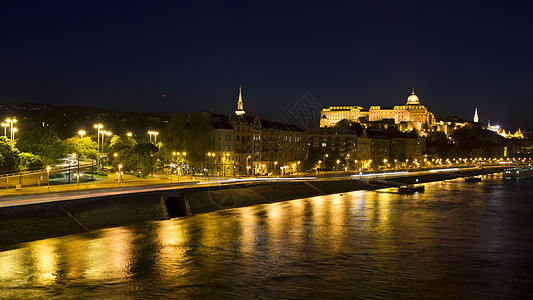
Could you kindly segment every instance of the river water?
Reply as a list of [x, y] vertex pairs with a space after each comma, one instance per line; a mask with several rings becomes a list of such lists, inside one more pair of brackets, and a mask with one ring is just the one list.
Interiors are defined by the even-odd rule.
[[505, 181], [498, 175], [488, 175], [479, 183], [466, 183], [462, 180], [428, 183], [424, 194], [400, 195], [391, 189], [375, 191], [359, 191], [227, 210], [177, 219], [148, 222], [21, 244], [10, 250], [0, 252], [0, 297], [12, 299], [87, 298], [107, 299], [182, 298], [237, 298], [242, 299], [303, 298], [365, 298], [516, 299], [533, 297], [533, 180]]

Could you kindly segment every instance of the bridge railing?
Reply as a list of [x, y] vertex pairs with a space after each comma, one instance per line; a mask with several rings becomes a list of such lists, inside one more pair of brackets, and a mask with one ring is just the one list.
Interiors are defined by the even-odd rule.
[[[4, 178], [13, 177], [27, 176], [28, 175], [40, 173], [47, 173], [47, 168], [42, 168], [44, 169], [28, 170], [20, 172], [15, 172], [3, 174], [0, 175], [0, 179]], [[77, 163], [66, 166], [56, 166], [50, 167], [50, 172], [72, 171], [76, 171], [78, 168], [78, 163]], [[93, 160], [83, 159], [84, 160], [80, 160], [79, 167], [82, 168], [86, 168], [92, 165], [94, 162]]]

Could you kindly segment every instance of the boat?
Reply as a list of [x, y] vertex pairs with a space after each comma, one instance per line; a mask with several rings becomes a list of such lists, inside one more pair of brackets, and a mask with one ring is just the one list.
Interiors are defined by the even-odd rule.
[[483, 181], [481, 179], [481, 177], [466, 177], [465, 180], [465, 182], [470, 182], [472, 183], [479, 182]]
[[411, 194], [417, 192], [421, 192], [422, 194], [425, 190], [425, 186], [424, 185], [416, 186], [412, 185], [408, 185], [406, 186], [402, 186], [398, 187], [398, 193], [407, 194]]
[[504, 176], [508, 178], [508, 177], [513, 178], [518, 178], [522, 177], [531, 176], [533, 175], [533, 167], [529, 166], [530, 167], [522, 167], [508, 168], [504, 170]]

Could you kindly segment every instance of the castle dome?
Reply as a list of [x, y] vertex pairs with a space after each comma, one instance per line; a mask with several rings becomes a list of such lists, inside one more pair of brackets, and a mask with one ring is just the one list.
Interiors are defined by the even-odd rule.
[[406, 105], [420, 105], [419, 99], [416, 95], [414, 89], [414, 87], [412, 93], [407, 99], [407, 101]]

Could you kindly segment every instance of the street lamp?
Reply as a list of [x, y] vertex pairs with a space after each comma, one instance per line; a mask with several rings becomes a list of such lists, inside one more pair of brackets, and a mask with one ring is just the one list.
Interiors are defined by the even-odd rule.
[[18, 128], [14, 127], [16, 128], [12, 128], [12, 144], [14, 144], [15, 136], [15, 134], [18, 130]]
[[250, 176], [249, 175], [250, 166], [249, 165], [249, 160], [251, 157], [249, 154], [246, 158], [246, 177]]
[[47, 170], [48, 186], [48, 193], [50, 190], [50, 171], [51, 167], [49, 166], [47, 166], [46, 170]]
[[132, 133], [130, 132], [129, 131], [126, 135], [129, 137], [132, 137]]
[[123, 164], [119, 164], [118, 167], [118, 174], [117, 172], [118, 180], [118, 186], [120, 186], [120, 181], [122, 173], [121, 170], [123, 166], [121, 165]]
[[214, 153], [209, 152], [207, 153], [208, 159], [206, 174], [206, 177], [208, 177], [208, 175], [210, 167], [210, 159], [211, 157], [215, 157], [216, 154], [213, 152]]
[[[226, 153], [226, 164], [229, 164], [229, 159], [230, 153]], [[224, 176], [225, 178], [225, 173], [226, 167], [224, 163], [223, 165], [224, 171], [223, 169]]]
[[5, 120], [6, 124], [7, 122], [6, 127], [8, 123], [10, 127], [10, 138], [12, 141], [13, 144], [14, 134], [13, 124], [17, 122], [17, 120], [14, 116], [13, 118], [8, 118]]
[[97, 155], [97, 174], [99, 174], [100, 164], [100, 131], [103, 127], [103, 125], [101, 124], [96, 124], [93, 126], [96, 130], [97, 128], [97, 142], [98, 146]]
[[3, 122], [2, 121], [1, 126], [4, 127], [4, 136], [8, 137], [7, 136], [7, 127], [10, 125], [6, 123], [8, 122]]
[[86, 131], [84, 130], [79, 130], [78, 133], [80, 135], [80, 139], [83, 139], [83, 137], [86, 133]]
[[152, 134], [154, 137], [154, 144], [157, 144], [157, 135], [160, 133], [156, 131], [148, 131], [148, 133], [150, 137], [150, 143], [152, 143]]

